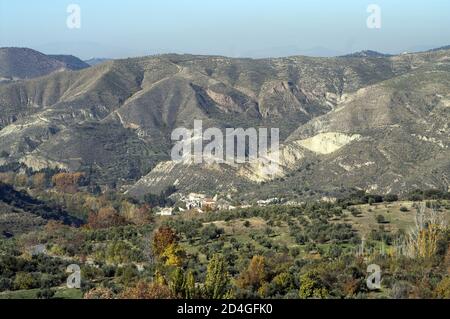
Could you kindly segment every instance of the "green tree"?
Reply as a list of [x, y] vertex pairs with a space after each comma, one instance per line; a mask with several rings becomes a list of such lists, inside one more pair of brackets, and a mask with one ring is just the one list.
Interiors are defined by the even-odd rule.
[[291, 274], [290, 274], [286, 272], [282, 272], [273, 278], [272, 283], [276, 291], [284, 294], [294, 287], [294, 279]]
[[183, 286], [183, 290], [185, 299], [193, 299], [197, 297], [197, 290], [195, 284], [195, 279], [193, 271], [189, 270], [186, 274], [184, 279]]
[[267, 277], [266, 264], [265, 258], [262, 256], [254, 256], [249, 263], [248, 267], [242, 272], [237, 281], [238, 286], [245, 289], [250, 287], [256, 290], [264, 283]]
[[227, 266], [225, 260], [223, 256], [216, 253], [211, 259], [208, 265], [207, 270], [204, 287], [205, 297], [211, 299], [220, 299], [224, 297], [226, 293], [227, 287], [229, 283], [229, 278], [227, 270]]
[[20, 290], [30, 289], [34, 287], [35, 283], [35, 281], [32, 275], [28, 273], [22, 272], [18, 272], [15, 277], [14, 284], [15, 289]]
[[186, 256], [186, 253], [178, 244], [174, 243], [168, 246], [165, 250], [161, 257], [164, 261], [167, 266], [170, 266], [181, 267]]
[[328, 291], [322, 281], [317, 271], [310, 271], [300, 276], [300, 282], [299, 297], [302, 299], [306, 299], [315, 298], [322, 299], [328, 297]]
[[184, 278], [184, 274], [182, 269], [181, 268], [177, 268], [172, 272], [171, 277], [171, 279], [169, 287], [170, 287], [173, 296], [181, 297], [183, 293]]

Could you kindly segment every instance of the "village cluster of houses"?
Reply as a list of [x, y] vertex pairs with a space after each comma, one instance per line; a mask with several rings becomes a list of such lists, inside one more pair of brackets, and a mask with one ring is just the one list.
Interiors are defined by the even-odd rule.
[[194, 209], [198, 208], [206, 210], [214, 210], [216, 209], [217, 201], [217, 195], [213, 198], [208, 198], [206, 195], [197, 193], [192, 193], [187, 196], [183, 196], [181, 197], [181, 201], [185, 203], [187, 211], [188, 210]]
[[[211, 198], [204, 194], [198, 193], [191, 193], [187, 195], [182, 195], [178, 200], [184, 203], [184, 208], [180, 207], [176, 209], [174, 207], [168, 207], [162, 208], [155, 214], [162, 216], [171, 216], [175, 213], [175, 209], [179, 212], [191, 211], [194, 210], [201, 213], [214, 211], [221, 210], [233, 210], [237, 208], [247, 208], [253, 205], [246, 205], [234, 206], [230, 204], [231, 198], [225, 199], [221, 198], [219, 199], [218, 195]], [[278, 198], [272, 198], [265, 200], [260, 200], [256, 202], [258, 206], [262, 207], [275, 204], [279, 204], [282, 200]]]
[[[204, 194], [196, 193], [190, 193], [189, 195], [180, 197], [180, 201], [184, 203], [185, 209], [180, 207], [177, 209], [181, 212], [192, 210], [195, 210], [199, 212], [204, 212], [220, 210], [232, 210], [237, 208], [231, 205], [227, 200], [222, 199], [218, 199], [217, 195], [212, 198], [208, 197]], [[161, 208], [157, 215], [164, 216], [169, 216], [173, 215], [174, 211], [174, 207], [164, 207], [166, 208]]]

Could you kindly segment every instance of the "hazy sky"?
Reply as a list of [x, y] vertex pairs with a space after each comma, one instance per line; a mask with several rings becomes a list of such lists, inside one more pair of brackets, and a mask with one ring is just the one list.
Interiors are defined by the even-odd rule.
[[[450, 44], [450, 0], [240, 0], [41, 0], [37, 1], [23, 0], [0, 0], [0, 46], [14, 46], [29, 47], [49, 53], [72, 53], [85, 59], [91, 57], [122, 57], [170, 52], [262, 57], [300, 54], [329, 55], [369, 49], [391, 53], [426, 49]], [[73, 3], [81, 7], [81, 29], [69, 29], [66, 24], [68, 15], [67, 6]], [[381, 29], [368, 29], [366, 22], [368, 17], [367, 6], [376, 3], [381, 9]]]

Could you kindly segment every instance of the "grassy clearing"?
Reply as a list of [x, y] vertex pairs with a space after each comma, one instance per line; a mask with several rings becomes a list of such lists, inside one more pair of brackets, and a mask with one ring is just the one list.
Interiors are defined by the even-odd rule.
[[[0, 293], [0, 299], [37, 299], [37, 295], [40, 289], [30, 289], [28, 290], [9, 291]], [[62, 288], [57, 288], [54, 297], [56, 299], [82, 299], [83, 295], [80, 289], [72, 289], [61, 287]]]
[[39, 289], [29, 289], [31, 290], [27, 290], [9, 291], [0, 293], [0, 299], [36, 299]]

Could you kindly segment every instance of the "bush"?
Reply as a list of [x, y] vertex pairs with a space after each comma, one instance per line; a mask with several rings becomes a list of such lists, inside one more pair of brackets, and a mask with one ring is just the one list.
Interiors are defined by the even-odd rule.
[[55, 293], [55, 291], [51, 289], [47, 288], [45, 289], [39, 290], [37, 293], [37, 298], [40, 299], [52, 299], [54, 297]]
[[349, 209], [351, 213], [354, 217], [357, 217], [361, 215], [361, 211], [353, 207], [352, 207]]
[[36, 284], [36, 282], [32, 275], [28, 273], [22, 272], [20, 272], [16, 274], [14, 281], [14, 289], [19, 290], [25, 290], [35, 288]]
[[383, 197], [379, 195], [366, 195], [363, 201], [371, 205], [375, 203], [381, 203], [383, 201]]
[[376, 218], [377, 223], [382, 224], [388, 223], [387, 222], [384, 216], [382, 215], [378, 215]]
[[203, 239], [206, 241], [216, 239], [220, 237], [220, 235], [224, 233], [224, 230], [220, 228], [219, 228], [213, 224], [210, 224], [208, 225], [202, 229], [201, 234], [202, 239]]
[[328, 294], [328, 291], [324, 283], [316, 271], [310, 271], [304, 274], [300, 277], [299, 284], [300, 282], [299, 297], [302, 299], [311, 299], [309, 298], [322, 299], [327, 298]]
[[450, 299], [450, 277], [447, 276], [438, 284], [435, 291], [435, 295], [437, 298], [446, 299]]
[[385, 198], [383, 198], [385, 202], [395, 202], [399, 200], [398, 195], [393, 194], [389, 194], [385, 196], [383, 197]]
[[412, 191], [407, 195], [407, 199], [413, 201], [431, 200], [444, 199], [450, 199], [450, 193], [446, 191], [438, 190], [434, 189], [422, 190], [417, 189]]
[[301, 251], [299, 247], [294, 247], [290, 249], [289, 254], [294, 258], [298, 257], [300, 255]]
[[2, 291], [11, 290], [13, 286], [12, 287], [12, 283], [11, 279], [2, 277], [1, 279], [0, 277], [0, 291]]

